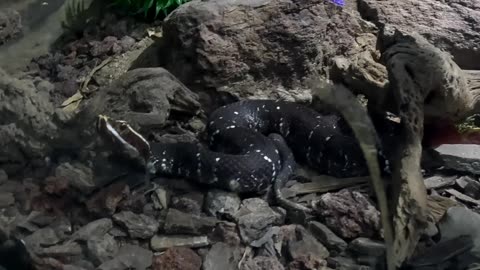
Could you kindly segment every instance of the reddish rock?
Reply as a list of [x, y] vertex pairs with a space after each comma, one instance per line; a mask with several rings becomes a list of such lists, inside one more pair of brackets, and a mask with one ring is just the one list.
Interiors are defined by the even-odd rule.
[[192, 250], [188, 248], [180, 247], [175, 247], [167, 250], [162, 254], [154, 257], [152, 267], [153, 270], [200, 270], [202, 263], [202, 259]]
[[122, 200], [128, 197], [130, 190], [128, 186], [124, 181], [119, 181], [121, 182], [116, 182], [94, 194], [86, 203], [87, 208], [91, 212], [101, 216], [106, 215], [110, 215], [116, 212], [117, 207]]

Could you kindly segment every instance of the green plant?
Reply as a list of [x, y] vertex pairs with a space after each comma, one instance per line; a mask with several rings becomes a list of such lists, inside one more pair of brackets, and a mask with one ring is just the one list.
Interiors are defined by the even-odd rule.
[[150, 12], [154, 12], [154, 18], [156, 18], [160, 12], [163, 12], [165, 16], [169, 13], [168, 12], [181, 5], [189, 1], [190, 0], [112, 0], [114, 5], [124, 9], [134, 14], [144, 13], [144, 16], [147, 17]]

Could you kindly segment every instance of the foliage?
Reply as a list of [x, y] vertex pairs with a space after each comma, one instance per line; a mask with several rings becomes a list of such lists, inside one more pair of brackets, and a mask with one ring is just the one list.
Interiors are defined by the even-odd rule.
[[113, 5], [126, 10], [127, 11], [134, 14], [138, 14], [143, 13], [146, 18], [150, 12], [154, 12], [154, 18], [156, 18], [159, 14], [161, 12], [166, 16], [170, 11], [183, 4], [190, 0], [110, 0], [113, 1]]

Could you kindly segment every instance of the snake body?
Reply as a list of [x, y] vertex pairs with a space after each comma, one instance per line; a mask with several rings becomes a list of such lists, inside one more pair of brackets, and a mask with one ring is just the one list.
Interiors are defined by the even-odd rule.
[[[341, 116], [334, 113], [320, 113], [306, 106], [294, 102], [267, 100], [243, 100], [219, 108], [210, 115], [206, 129], [209, 147], [205, 147], [199, 142], [151, 143], [150, 169], [153, 173], [191, 179], [200, 183], [240, 193], [262, 192], [279, 176], [286, 178], [285, 171], [291, 171], [297, 161], [309, 165], [319, 173], [341, 178], [367, 175], [368, 172], [362, 152], [352, 132]], [[286, 153], [279, 150], [284, 143], [292, 150], [295, 160], [282, 157]], [[284, 140], [275, 139], [274, 135], [280, 135]]]

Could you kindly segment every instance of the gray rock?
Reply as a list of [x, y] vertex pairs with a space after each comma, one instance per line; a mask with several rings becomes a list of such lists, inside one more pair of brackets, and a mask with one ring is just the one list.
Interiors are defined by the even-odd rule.
[[91, 222], [80, 228], [72, 235], [71, 240], [79, 240], [86, 241], [91, 238], [99, 238], [106, 234], [113, 226], [112, 220], [108, 218], [103, 218]]
[[448, 176], [437, 175], [433, 175], [435, 176], [428, 177], [424, 179], [425, 185], [427, 189], [435, 189], [454, 185], [455, 183], [456, 177], [454, 176], [446, 177]]
[[207, 213], [212, 216], [216, 216], [219, 214], [227, 213], [225, 214], [233, 215], [239, 208], [241, 203], [241, 199], [239, 198], [238, 194], [221, 190], [214, 190], [209, 191], [206, 196], [204, 208]]
[[0, 9], [0, 46], [12, 39], [19, 37], [22, 33], [23, 25], [22, 27], [21, 16], [16, 10], [9, 8]]
[[242, 265], [240, 269], [243, 270], [282, 270], [286, 269], [284, 267], [276, 257], [275, 257], [256, 256], [256, 257], [246, 260]]
[[480, 174], [480, 145], [468, 144], [445, 144], [438, 146], [435, 150], [442, 162], [443, 167], [454, 170], [463, 172], [467, 172], [473, 174]]
[[309, 265], [317, 265], [323, 263], [323, 259], [329, 257], [329, 251], [309, 232], [301, 225], [284, 225], [281, 230], [281, 234], [278, 238], [283, 240], [284, 244], [286, 244], [287, 250], [288, 255], [295, 261], [300, 262], [306, 262], [303, 260], [313, 260], [313, 264]]
[[200, 215], [201, 213], [204, 197], [203, 193], [199, 192], [189, 192], [191, 193], [181, 194], [183, 195], [173, 196], [171, 199], [171, 206], [169, 207], [177, 209], [183, 212], [189, 213], [197, 215]]
[[113, 216], [113, 220], [120, 225], [125, 228], [126, 228], [130, 236], [134, 238], [146, 239], [151, 237], [158, 231], [159, 227], [159, 222], [153, 218], [143, 214], [136, 214], [130, 211], [123, 211], [114, 215]]
[[372, 269], [371, 267], [364, 265], [359, 265], [353, 258], [338, 256], [336, 257], [331, 257], [327, 259], [328, 262], [330, 267], [334, 269], [353, 270], [368, 270]]
[[263, 237], [271, 227], [283, 224], [285, 219], [285, 212], [280, 212], [270, 208], [267, 202], [258, 198], [244, 199], [240, 208], [235, 215], [242, 240], [246, 243], [250, 243]]
[[55, 177], [62, 177], [69, 180], [69, 184], [73, 187], [77, 189], [85, 194], [91, 193], [96, 187], [94, 180], [93, 173], [92, 169], [82, 164], [78, 163], [72, 163], [74, 164], [66, 163], [61, 163], [55, 170]]
[[152, 262], [153, 253], [149, 250], [133, 245], [127, 244], [122, 246], [113, 259], [108, 261], [101, 264], [97, 269], [102, 270], [125, 270], [129, 269], [144, 270], [151, 266]]
[[362, 237], [360, 237], [355, 239], [349, 244], [348, 249], [355, 253], [357, 256], [364, 255], [372, 256], [377, 257], [382, 256], [385, 252], [385, 246], [383, 242], [381, 242], [366, 238]]
[[347, 248], [347, 244], [344, 240], [340, 238], [328, 228], [328, 227], [321, 223], [316, 221], [312, 221], [308, 223], [309, 229], [316, 238], [324, 245], [325, 245], [332, 254], [335, 255], [333, 252], [340, 253]]
[[367, 0], [361, 0], [359, 3], [359, 10], [363, 18], [368, 18], [378, 25], [387, 23], [394, 25], [404, 31], [409, 32], [418, 32], [424, 36], [431, 42], [440, 48], [449, 51], [454, 57], [459, 66], [464, 69], [480, 69], [480, 64], [474, 59], [479, 59], [480, 55], [478, 48], [480, 41], [480, 34], [476, 27], [480, 22], [480, 16], [478, 13], [478, 3], [474, 0], [469, 0], [463, 1], [461, 5], [454, 1], [447, 1], [425, 0], [420, 3], [414, 0], [410, 0], [398, 2]]
[[6, 170], [0, 169], [0, 185], [1, 185], [7, 181], [8, 180], [8, 176], [6, 172], [4, 171]]
[[464, 191], [467, 185], [472, 182], [477, 182], [476, 180], [469, 176], [461, 176], [456, 179], [455, 182], [459, 188], [463, 191]]
[[79, 266], [67, 264], [68, 265], [63, 265], [63, 270], [86, 270], [88, 269]]
[[[265, 0], [233, 1], [215, 0], [211, 1], [193, 1], [181, 6], [164, 21], [163, 35], [170, 43], [178, 45], [162, 48], [162, 56], [167, 63], [166, 67], [182, 81], [194, 81], [203, 87], [213, 87], [221, 91], [241, 97], [279, 97], [291, 100], [307, 100], [312, 99], [309, 90], [301, 87], [302, 81], [316, 70], [329, 69], [322, 63], [331, 63], [331, 57], [347, 50], [355, 41], [356, 36], [366, 31], [358, 16], [348, 15], [342, 12], [333, 12], [333, 4], [318, 0], [305, 2], [301, 1], [269, 1]], [[329, 25], [335, 25], [335, 31], [329, 31]], [[318, 40], [323, 40], [320, 46]]]
[[106, 234], [102, 237], [98, 238], [90, 238], [87, 242], [87, 250], [88, 250], [87, 254], [90, 259], [97, 264], [97, 265], [112, 259], [119, 249], [118, 245], [113, 235]]
[[4, 208], [14, 204], [15, 202], [14, 194], [10, 192], [0, 192], [0, 208]]
[[24, 241], [27, 246], [32, 248], [33, 250], [37, 250], [41, 246], [45, 247], [46, 246], [52, 246], [60, 242], [61, 240], [55, 230], [49, 227], [45, 228], [43, 228], [38, 230], [32, 234], [24, 238]]
[[205, 257], [203, 262], [202, 269], [207, 270], [218, 270], [233, 269], [237, 269], [238, 264], [241, 259], [243, 254], [243, 250], [238, 246], [231, 246], [220, 242], [213, 245]]
[[172, 247], [186, 247], [195, 248], [204, 247], [210, 244], [207, 236], [200, 236], [180, 235], [162, 236], [156, 235], [151, 239], [150, 244], [152, 250], [157, 251], [162, 251]]
[[83, 250], [80, 244], [79, 243], [71, 242], [61, 244], [41, 249], [37, 254], [40, 255], [48, 257], [61, 258], [63, 259], [68, 257], [69, 261], [72, 258], [79, 258], [82, 254], [83, 256]]
[[184, 234], [201, 235], [211, 233], [219, 220], [211, 217], [204, 217], [196, 215], [185, 213], [175, 209], [170, 208], [166, 216], [165, 221], [164, 229], [165, 233], [170, 234]]

